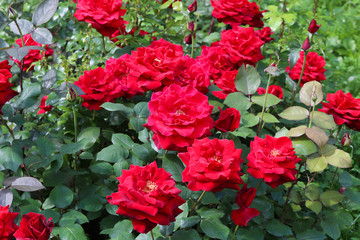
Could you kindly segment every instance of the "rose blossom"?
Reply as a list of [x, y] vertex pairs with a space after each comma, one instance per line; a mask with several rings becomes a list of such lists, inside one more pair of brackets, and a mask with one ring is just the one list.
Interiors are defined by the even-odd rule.
[[21, 220], [20, 223], [20, 228], [15, 232], [14, 237], [18, 240], [48, 240], [53, 227], [54, 227], [54, 223], [52, 222], [50, 217], [46, 222], [45, 216], [41, 214], [30, 212], [30, 213], [23, 215]]
[[188, 188], [193, 191], [201, 191], [199, 190], [217, 192], [223, 190], [223, 188], [240, 189], [238, 185], [243, 183], [241, 178], [240, 167], [241, 163], [244, 161], [241, 157], [242, 149], [236, 149], [232, 140], [222, 139], [215, 139], [211, 140], [207, 138], [195, 140], [191, 147], [187, 147], [187, 152], [179, 153], [179, 156], [186, 166], [182, 174], [182, 182], [189, 182]]
[[5, 206], [5, 207], [0, 206], [0, 240], [11, 240], [15, 231], [19, 228], [15, 223], [14, 221], [17, 216], [20, 213], [13, 213], [9, 212], [9, 206]]
[[[303, 86], [306, 82], [315, 81], [322, 81], [326, 79], [324, 73], [326, 70], [324, 69], [325, 63], [326, 65], [325, 59], [321, 56], [314, 52], [308, 52], [306, 56], [306, 60], [305, 67], [300, 86]], [[292, 80], [298, 81], [300, 77], [303, 66], [304, 58], [304, 53], [302, 50], [300, 53], [300, 57], [292, 69], [290, 71], [290, 66], [286, 67], [286, 71], [289, 75]]]
[[84, 75], [80, 76], [79, 80], [74, 83], [76, 85], [81, 88], [81, 89], [85, 94], [79, 96], [83, 99], [82, 105], [90, 110], [97, 110], [101, 109], [101, 105], [106, 102], [111, 102], [115, 99], [120, 97], [123, 95], [122, 90], [122, 85], [118, 83], [117, 79], [109, 76], [106, 74], [104, 69], [100, 67], [90, 71], [85, 71]]
[[218, 97], [220, 99], [225, 99], [229, 93], [237, 92], [237, 90], [235, 84], [235, 80], [237, 73], [238, 75], [238, 70], [235, 70], [231, 71], [224, 71], [222, 77], [216, 80], [214, 80], [214, 84], [224, 91], [214, 91], [212, 92], [214, 96]]
[[39, 115], [49, 111], [54, 107], [51, 105], [46, 105], [46, 101], [48, 98], [48, 96], [44, 96], [41, 101], [41, 103], [39, 107], [40, 108], [37, 113]]
[[153, 139], [157, 147], [166, 150], [185, 151], [187, 147], [191, 145], [195, 139], [206, 137], [212, 133], [210, 131], [213, 126], [213, 119], [210, 117], [213, 107], [209, 105], [207, 96], [199, 92], [191, 86], [183, 87], [174, 84], [166, 88], [161, 92], [154, 92], [149, 103], [150, 116], [148, 117], [148, 121], [144, 126], [153, 132]]
[[[276, 85], [270, 85], [268, 91], [268, 93], [273, 95], [279, 98], [280, 99], [284, 98], [283, 97], [283, 91], [281, 87]], [[264, 88], [260, 87], [257, 89], [257, 93], [260, 95], [262, 95], [266, 93], [266, 89]]]
[[9, 80], [12, 76], [11, 71], [10, 73], [11, 66], [9, 65], [7, 60], [5, 60], [0, 62], [0, 114], [2, 114], [1, 109], [5, 104], [8, 101], [18, 94], [19, 93], [15, 91], [10, 88], [14, 85], [10, 83]]
[[[53, 50], [48, 47], [46, 44], [45, 49], [46, 49], [45, 53], [39, 50], [31, 49], [30, 49], [28, 54], [23, 58], [24, 62], [24, 65], [23, 70], [25, 71], [29, 70], [30, 71], [34, 69], [34, 66], [30, 66], [32, 65], [32, 63], [42, 60], [44, 56], [47, 57], [47, 56], [51, 56], [53, 54]], [[27, 34], [23, 36], [24, 40], [25, 46], [37, 46], [42, 47], [42, 44], [38, 43], [32, 39], [31, 34]], [[14, 42], [17, 44], [21, 47], [23, 47], [21, 37]], [[21, 64], [19, 60], [15, 59], [13, 59], [20, 67], [21, 69]]]
[[296, 180], [295, 174], [297, 173], [295, 164], [302, 160], [296, 156], [294, 149], [292, 145], [292, 141], [287, 137], [283, 137], [277, 138], [266, 135], [264, 139], [255, 136], [255, 140], [250, 143], [250, 153], [247, 158], [248, 158], [248, 173], [252, 175], [255, 178], [262, 178], [267, 184], [273, 188], [275, 188], [279, 185], [288, 182]]
[[263, 18], [263, 12], [267, 11], [259, 11], [258, 5], [254, 2], [249, 2], [246, 0], [211, 0], [211, 4], [214, 9], [212, 15], [219, 21], [232, 26], [233, 27], [241, 25], [248, 25], [251, 27], [263, 28], [264, 24], [261, 18]]
[[260, 37], [260, 39], [266, 43], [270, 42], [271, 41], [275, 39], [270, 37], [274, 32], [273, 33], [270, 27], [264, 27], [264, 28], [259, 30], [255, 30], [255, 34], [259, 37]]
[[233, 29], [227, 30], [223, 30], [221, 34], [221, 40], [217, 43], [230, 57], [231, 62], [239, 68], [242, 64], [249, 64], [255, 66], [256, 62], [263, 59], [265, 57], [261, 53], [261, 48], [265, 42], [260, 39], [254, 31], [252, 27], [247, 28], [239, 27], [234, 27]]
[[197, 11], [197, 0], [194, 0], [193, 3], [190, 4], [188, 8], [189, 13], [190, 12], [194, 12]]
[[98, 32], [104, 36], [108, 36], [109, 37], [127, 22], [123, 20], [122, 16], [126, 14], [126, 9], [122, 8], [122, 0], [79, 0], [77, 4], [77, 8], [74, 16], [80, 21], [84, 21], [91, 24]]
[[156, 162], [152, 162], [151, 164], [142, 167], [140, 166], [131, 165], [129, 170], [123, 170], [121, 176], [117, 178], [119, 182], [118, 191], [107, 197], [108, 202], [114, 205], [118, 205], [118, 209], [116, 213], [130, 218], [133, 224], [135, 230], [141, 233], [146, 233], [153, 229], [157, 224], [168, 225], [175, 220], [175, 217], [183, 211], [177, 208], [185, 202], [179, 195], [181, 191], [175, 187], [175, 180], [171, 178], [171, 174], [167, 172], [162, 168], [157, 167]]
[[183, 69], [184, 60], [183, 59], [183, 50], [182, 46], [170, 43], [161, 38], [160, 40], [152, 42], [150, 46], [138, 48], [136, 51], [132, 51], [131, 56], [127, 64], [132, 70], [131, 74], [128, 76], [134, 80], [130, 81], [136, 81], [144, 93], [149, 90], [153, 90], [157, 91], [160, 90], [165, 86], [169, 86], [176, 81], [177, 81]]
[[228, 108], [223, 111], [219, 106], [219, 108], [220, 114], [219, 119], [215, 121], [214, 128], [215, 128], [220, 131], [225, 132], [231, 131], [229, 132], [231, 132], [235, 130], [239, 127], [240, 123], [240, 117], [241, 117], [240, 113], [237, 109], [233, 108]]
[[256, 192], [256, 188], [247, 188], [247, 184], [244, 184], [240, 191], [238, 193], [236, 197], [235, 203], [239, 206], [239, 209], [233, 210], [231, 213], [231, 217], [235, 224], [241, 226], [245, 227], [250, 220], [255, 217], [259, 215], [260, 213], [257, 209], [253, 208], [250, 208], [252, 202], [255, 197]]
[[338, 90], [337, 92], [332, 94], [328, 92], [326, 100], [330, 103], [322, 102], [323, 108], [318, 110], [320, 111], [333, 116], [334, 120], [336, 124], [340, 125], [344, 124], [350, 128], [356, 131], [360, 131], [360, 98], [355, 98], [349, 93], [344, 94], [342, 90]]
[[313, 19], [310, 24], [308, 28], [308, 32], [312, 33], [312, 34], [316, 33], [321, 26], [322, 25], [317, 25], [317, 23], [315, 19]]

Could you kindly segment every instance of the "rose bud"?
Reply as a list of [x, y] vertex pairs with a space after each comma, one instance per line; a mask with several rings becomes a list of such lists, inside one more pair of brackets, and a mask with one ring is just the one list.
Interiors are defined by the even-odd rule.
[[71, 102], [75, 100], [76, 100], [77, 96], [77, 95], [76, 91], [72, 88], [70, 87], [68, 92], [66, 98], [69, 102]]
[[315, 24], [317, 23], [315, 19], [313, 19], [310, 24], [308, 28], [308, 31], [313, 34], [318, 31], [318, 29], [322, 26], [320, 25]]
[[343, 146], [348, 147], [351, 145], [351, 141], [349, 133], [346, 133], [343, 138], [342, 137], [341, 143]]
[[342, 194], [343, 194], [346, 189], [347, 188], [343, 187], [339, 189], [339, 193]]
[[308, 51], [306, 50], [310, 49], [311, 45], [310, 44], [309, 38], [307, 38], [304, 42], [302, 46], [302, 48], [304, 51]]
[[190, 12], [195, 12], [197, 9], [197, 0], [193, 0], [195, 1], [193, 3], [189, 5], [188, 10]]
[[194, 30], [194, 21], [191, 21], [189, 24], [188, 28], [192, 33]]
[[190, 45], [191, 43], [192, 45], [192, 37], [190, 33], [185, 39], [185, 43]]
[[228, 108], [225, 110], [223, 112], [219, 106], [220, 114], [219, 118], [216, 122], [215, 120], [214, 127], [218, 130], [224, 132], [233, 131], [239, 127], [240, 123], [240, 119], [241, 115], [240, 115], [239, 111], [234, 108]]

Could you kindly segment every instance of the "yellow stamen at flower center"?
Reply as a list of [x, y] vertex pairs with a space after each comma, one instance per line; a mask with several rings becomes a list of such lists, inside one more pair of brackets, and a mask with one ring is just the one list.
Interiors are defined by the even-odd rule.
[[219, 163], [223, 162], [222, 161], [222, 158], [216, 155], [215, 154], [212, 158], [213, 160]]
[[156, 58], [153, 60], [159, 63], [161, 63], [161, 60], [157, 58]]
[[181, 115], [179, 114], [185, 115], [185, 111], [184, 113], [181, 109], [178, 109], [176, 112], [177, 115]]
[[271, 156], [276, 157], [280, 154], [280, 151], [274, 148], [274, 149], [271, 150], [270, 153]]
[[157, 189], [158, 187], [158, 185], [154, 182], [149, 180], [146, 182], [146, 186], [143, 188], [143, 192], [148, 193], [152, 192], [152, 191]]

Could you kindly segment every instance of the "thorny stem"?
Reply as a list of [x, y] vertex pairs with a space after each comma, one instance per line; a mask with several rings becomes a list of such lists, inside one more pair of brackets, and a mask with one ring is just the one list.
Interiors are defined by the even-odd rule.
[[207, 191], [203, 191], [203, 192], [197, 200], [195, 204], [193, 204], [190, 214], [190, 216], [191, 216], [196, 207], [199, 203], [203, 197], [206, 192]]
[[5, 120], [4, 119], [0, 113], [0, 117], [2, 121], [4, 126], [6, 127], [10, 134], [13, 139], [14, 140], [15, 140], [15, 136], [14, 138], [13, 132], [7, 124]]
[[[24, 63], [24, 59], [22, 59], [19, 67], [20, 69], [20, 84], [21, 94], [23, 91], [23, 75]], [[13, 20], [16, 25], [19, 32], [22, 43], [23, 48], [25, 45], [25, 43], [23, 35], [20, 27], [19, 26], [17, 21], [15, 17], [14, 20]]]
[[265, 96], [263, 105], [261, 114], [258, 126], [257, 136], [259, 136], [261, 132], [262, 129], [261, 124], [263, 119], [265, 108], [266, 103], [268, 95], [269, 86], [270, 84], [271, 76], [270, 74], [268, 80], [267, 84]]
[[303, 65], [299, 80], [298, 81], [296, 89], [293, 91], [292, 98], [292, 105], [293, 105], [296, 93], [298, 91], [303, 75], [306, 63], [306, 59], [307, 51], [304, 51], [304, 56]]
[[237, 225], [233, 234], [230, 240], [233, 240], [239, 227], [239, 225]]
[[[75, 140], [76, 143], [77, 141], [78, 131], [77, 122], [77, 118], [76, 111], [74, 106], [72, 106], [73, 113], [74, 123]], [[74, 170], [78, 169], [77, 168], [77, 156], [76, 154], [74, 161]]]
[[335, 178], [337, 174], [339, 168], [337, 167], [332, 179], [330, 186], [330, 189], [332, 189]]

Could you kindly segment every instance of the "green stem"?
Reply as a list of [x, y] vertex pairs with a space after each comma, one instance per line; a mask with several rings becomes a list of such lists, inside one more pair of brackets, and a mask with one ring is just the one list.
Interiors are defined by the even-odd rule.
[[74, 123], [75, 138], [75, 142], [77, 142], [78, 129], [77, 126], [77, 117], [76, 113], [75, 108], [76, 107], [72, 106], [73, 113]]
[[103, 50], [103, 56], [106, 56], [106, 52], [105, 43], [105, 38], [106, 37], [102, 36]]
[[255, 189], [258, 190], [258, 189], [264, 181], [264, 179], [261, 179], [261, 180], [257, 185]]
[[205, 195], [206, 191], [203, 191], [203, 192], [197, 200], [195, 204], [193, 205], [191, 210], [190, 215], [191, 216], [196, 207], [199, 203], [203, 197]]
[[155, 240], [152, 229], [151, 232], [150, 230], [152, 240]]
[[16, 19], [14, 17], [14, 22], [16, 25], [18, 29], [22, 43], [23, 48], [25, 45], [25, 44], [22, 32], [18, 24]]
[[7, 124], [5, 120], [4, 119], [0, 113], [0, 117], [2, 121], [4, 126], [6, 127], [10, 134], [13, 139], [14, 141], [15, 139], [13, 132]]
[[271, 76], [270, 74], [268, 80], [267, 84], [265, 96], [263, 105], [261, 114], [258, 127], [258, 131], [257, 136], [259, 136], [261, 132], [262, 128], [261, 125], [263, 118], [265, 110], [266, 100], [267, 102], [268, 93], [271, 77]]
[[292, 104], [290, 105], [293, 105], [296, 93], [298, 90], [300, 86], [300, 85], [303, 75], [306, 63], [306, 59], [307, 51], [304, 51], [304, 58], [303, 65], [299, 80], [298, 81], [296, 89], [293, 91], [292, 100]]
[[312, 120], [313, 120], [313, 116], [315, 109], [315, 103], [312, 109], [312, 112], [310, 114], [310, 121], [308, 127], [309, 128], [311, 128]]
[[191, 33], [192, 45], [191, 54], [191, 58], [193, 58], [194, 50], [195, 40], [194, 35], [195, 34]]
[[337, 174], [339, 168], [337, 167], [332, 179], [330, 186], [330, 189], [332, 189], [335, 178]]
[[230, 240], [233, 240], [239, 227], [239, 225], [237, 225], [233, 234]]

